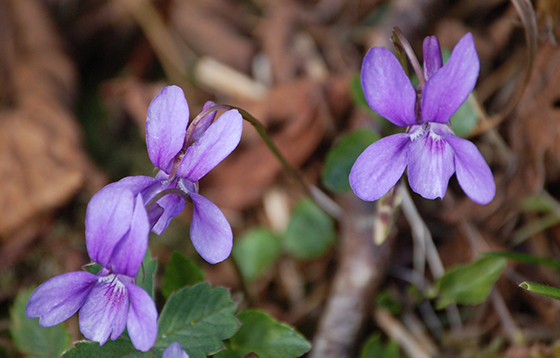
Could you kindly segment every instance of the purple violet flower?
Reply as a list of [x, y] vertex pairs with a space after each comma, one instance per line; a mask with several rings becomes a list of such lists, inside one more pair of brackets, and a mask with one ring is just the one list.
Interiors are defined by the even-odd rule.
[[157, 335], [157, 310], [153, 301], [149, 294], [141, 288], [135, 285], [135, 279], [147, 249], [150, 226], [141, 195], [134, 196], [130, 190], [114, 187], [98, 192], [89, 202], [86, 217], [86, 242], [88, 253], [91, 259], [102, 266], [101, 270], [96, 274], [81, 271], [67, 273], [53, 278], [40, 285], [33, 293], [26, 308], [26, 315], [31, 318], [40, 317], [39, 323], [43, 327], [50, 327], [60, 323], [69, 318], [79, 310], [79, 323], [82, 334], [88, 339], [104, 344], [109, 337], [113, 340], [117, 339], [127, 326], [130, 338], [135, 348], [141, 351], [147, 351], [154, 345]]
[[188, 354], [183, 350], [179, 342], [175, 342], [167, 347], [163, 353], [162, 358], [189, 358]]
[[491, 170], [474, 144], [455, 135], [449, 123], [450, 118], [464, 102], [476, 84], [480, 66], [473, 37], [469, 32], [459, 42], [454, 49], [448, 62], [443, 65], [439, 42], [435, 36], [427, 37], [423, 42], [425, 87], [414, 88], [396, 57], [386, 48], [374, 47], [366, 54], [362, 67], [361, 78], [366, 100], [372, 109], [397, 126], [408, 127], [406, 133], [391, 135], [372, 144], [360, 155], [353, 166], [349, 178], [350, 184], [356, 195], [364, 200], [373, 201], [382, 197], [393, 187], [408, 167], [409, 184], [413, 191], [428, 199], [443, 198], [450, 178], [456, 171], [458, 182], [468, 197], [478, 204], [487, 204], [494, 198], [496, 189]]
[[161, 91], [150, 104], [147, 115], [146, 130], [147, 149], [151, 161], [160, 171], [155, 177], [137, 176], [127, 177], [106, 187], [123, 187], [132, 191], [134, 195], [141, 194], [147, 209], [152, 231], [160, 235], [168, 226], [172, 218], [183, 210], [186, 198], [193, 203], [193, 213], [190, 234], [195, 249], [207, 262], [216, 263], [225, 260], [231, 253], [233, 236], [231, 227], [220, 209], [209, 200], [198, 194], [198, 181], [232, 152], [240, 142], [243, 125], [242, 115], [236, 110], [228, 110], [215, 121], [216, 112], [209, 109], [216, 104], [209, 101], [204, 105], [202, 113], [189, 124], [189, 107], [182, 90], [176, 86], [168, 86]]

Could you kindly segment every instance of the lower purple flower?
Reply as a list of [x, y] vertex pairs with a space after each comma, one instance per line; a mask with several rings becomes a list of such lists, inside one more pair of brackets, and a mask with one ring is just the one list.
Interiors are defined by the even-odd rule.
[[175, 342], [167, 347], [163, 353], [162, 358], [189, 358], [188, 354], [183, 350], [179, 342]]
[[[89, 203], [86, 218], [86, 241], [88, 253], [93, 261], [100, 264], [102, 268], [96, 275], [88, 272], [71, 272], [53, 278], [40, 285], [33, 293], [26, 308], [26, 315], [31, 318], [40, 317], [39, 323], [43, 327], [49, 327], [60, 323], [69, 318], [79, 310], [79, 323], [82, 334], [88, 339], [98, 342], [102, 345], [110, 338], [115, 341], [127, 327], [130, 338], [135, 348], [141, 351], [147, 351], [154, 345], [157, 335], [157, 310], [153, 301], [148, 293], [134, 283], [136, 275], [146, 251], [150, 228], [148, 218], [140, 195], [134, 196], [131, 191], [120, 188], [110, 188], [96, 194]], [[100, 212], [97, 208], [105, 208]]]

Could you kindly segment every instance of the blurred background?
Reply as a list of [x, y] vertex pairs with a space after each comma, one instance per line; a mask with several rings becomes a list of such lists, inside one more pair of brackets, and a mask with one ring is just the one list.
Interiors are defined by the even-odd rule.
[[[268, 252], [272, 244], [251, 237], [257, 228], [284, 242], [253, 269], [240, 266], [233, 258], [215, 266], [203, 263], [192, 247], [188, 235], [191, 214], [189, 206], [161, 237], [153, 236], [149, 247], [162, 266], [176, 249], [202, 265], [209, 283], [228, 287], [241, 307], [261, 308], [297, 328], [314, 344], [316, 357], [358, 356], [367, 338], [378, 331], [382, 341], [410, 339], [412, 349], [403, 351], [410, 357], [560, 357], [560, 303], [517, 288], [524, 279], [560, 287], [558, 271], [545, 266], [510, 262], [486, 303], [458, 308], [459, 323], [450, 312], [433, 310], [414, 286], [414, 219], [400, 215], [397, 206], [386, 202], [388, 235], [383, 246], [374, 246], [371, 228], [365, 229], [356, 218], [380, 217], [379, 205], [363, 203], [324, 170], [328, 151], [359, 127], [381, 135], [396, 131], [364, 105], [358, 77], [363, 56], [373, 45], [394, 49], [390, 39], [393, 27], [400, 27], [420, 58], [423, 37], [435, 34], [448, 52], [467, 31], [473, 33], [482, 66], [475, 93], [458, 119], [457, 133], [475, 142], [494, 172], [498, 195], [488, 206], [479, 206], [466, 198], [453, 178], [445, 200], [428, 201], [412, 194], [421, 219], [431, 232], [444, 268], [471, 261], [482, 251], [509, 251], [560, 258], [560, 51], [557, 45], [560, 8], [558, 0], [511, 1], [493, 0], [0, 0], [0, 356], [21, 357], [9, 334], [10, 309], [19, 290], [35, 286], [56, 275], [79, 269], [88, 262], [84, 237], [85, 208], [92, 195], [108, 183], [129, 175], [155, 175], [145, 148], [145, 116], [149, 103], [166, 84], [177, 84], [184, 90], [193, 119], [207, 100], [242, 107], [262, 122], [286, 159], [300, 172], [306, 183], [319, 187], [335, 204], [336, 222], [327, 217], [325, 240], [312, 254], [284, 235], [305, 193], [284, 171], [253, 128], [246, 122], [240, 147], [200, 182], [201, 193], [219, 206], [234, 227], [234, 246], [245, 243], [236, 260]], [[66, 323], [73, 340], [81, 339], [76, 320]], [[424, 278], [431, 282], [438, 275], [427, 269]], [[399, 338], [394, 329], [404, 327], [405, 335]], [[380, 314], [379, 305], [396, 308]], [[347, 322], [337, 322], [337, 314], [347, 315]], [[311, 232], [319, 230], [304, 223], [299, 224]]]

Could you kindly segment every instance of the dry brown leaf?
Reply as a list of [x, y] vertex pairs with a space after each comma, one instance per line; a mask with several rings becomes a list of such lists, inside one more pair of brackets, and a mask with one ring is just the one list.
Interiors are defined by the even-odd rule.
[[[327, 127], [326, 120], [329, 114], [326, 108], [321, 87], [312, 81], [306, 80], [301, 80], [280, 85], [271, 90], [264, 100], [240, 106], [273, 130], [272, 138], [287, 160], [296, 168], [308, 159], [325, 135]], [[217, 205], [239, 210], [255, 203], [262, 194], [264, 189], [274, 181], [282, 169], [280, 164], [256, 134], [245, 125], [243, 142], [235, 152], [205, 178], [203, 185], [207, 196], [211, 198]]]
[[10, 29], [2, 34], [3, 49], [8, 50], [0, 54], [5, 73], [9, 73], [8, 81], [0, 84], [4, 88], [11, 88], [10, 99], [2, 98], [3, 107], [0, 114], [0, 210], [3, 214], [0, 218], [0, 237], [7, 240], [31, 220], [61, 206], [84, 184], [87, 160], [80, 146], [80, 133], [67, 106], [74, 92], [75, 78], [75, 68], [61, 50], [52, 24], [41, 2], [33, 0], [5, 0], [0, 3], [3, 10], [9, 11], [10, 23], [6, 24]]

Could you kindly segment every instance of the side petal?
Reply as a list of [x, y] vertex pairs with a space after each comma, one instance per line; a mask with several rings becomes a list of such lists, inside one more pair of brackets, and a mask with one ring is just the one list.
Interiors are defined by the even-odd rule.
[[408, 163], [408, 146], [410, 135], [402, 133], [393, 135], [380, 139], [369, 146], [358, 158], [353, 166], [349, 177], [350, 185], [356, 195], [360, 198], [367, 201], [373, 201], [379, 199], [389, 191], [396, 183], [402, 175]]
[[380, 115], [394, 124], [398, 126], [404, 127], [415, 124], [415, 111], [416, 93], [410, 81], [401, 65], [394, 55], [388, 49], [381, 47], [374, 47], [368, 51], [363, 62], [361, 72], [361, 80], [366, 100], [372, 109]]
[[142, 192], [147, 189], [154, 184], [155, 180], [153, 177], [143, 176], [130, 176], [121, 179], [117, 182], [107, 185], [109, 186], [113, 186], [130, 190], [134, 196]]
[[454, 136], [452, 137], [447, 137], [446, 140], [453, 149], [455, 153], [455, 163], [457, 178], [460, 185], [470, 199], [479, 204], [484, 205], [490, 203], [494, 198], [496, 191], [496, 185], [491, 170], [476, 146], [470, 141]]
[[150, 230], [150, 226], [147, 213], [140, 193], [136, 198], [134, 210], [129, 230], [116, 246], [111, 256], [111, 266], [113, 273], [122, 274], [131, 277], [135, 277], [145, 255], [148, 244], [148, 238]]
[[129, 302], [128, 293], [124, 284], [120, 282], [116, 275], [109, 275], [98, 279], [98, 283], [94, 286], [79, 313], [79, 320], [80, 330], [87, 339], [98, 342], [102, 345], [107, 341], [110, 336], [113, 341], [121, 335], [125, 328], [127, 319]]
[[194, 208], [190, 231], [191, 239], [196, 250], [204, 259], [210, 263], [214, 264], [224, 260], [231, 254], [233, 236], [231, 227], [227, 220], [219, 208], [209, 200], [196, 193], [189, 193], [192, 199]]
[[151, 349], [156, 341], [158, 329], [157, 322], [158, 313], [154, 302], [147, 292], [134, 284], [127, 284], [126, 287], [130, 300], [130, 305], [127, 322], [127, 327], [129, 336], [135, 348], [140, 351], [145, 352]]
[[436, 73], [443, 65], [443, 61], [439, 41], [436, 36], [429, 36], [424, 39], [423, 44], [423, 55], [424, 75], [427, 80]]
[[40, 317], [39, 323], [43, 327], [50, 327], [58, 324], [69, 318], [81, 308], [97, 280], [96, 276], [87, 272], [70, 272], [50, 279], [39, 286], [32, 294], [26, 307], [26, 313], [27, 317], [32, 318]]
[[162, 358], [189, 358], [188, 354], [183, 350], [181, 345], [178, 342], [174, 342], [168, 346], [163, 353]]
[[86, 230], [86, 243], [88, 254], [93, 261], [100, 264], [105, 267], [110, 267], [111, 256], [114, 248], [129, 229], [131, 224], [133, 214], [134, 200], [132, 192], [126, 189], [108, 185], [92, 197], [87, 207], [85, 224]]
[[146, 137], [148, 153], [151, 161], [157, 167], [169, 173], [171, 161], [176, 154], [182, 149], [184, 143], [186, 131], [189, 119], [189, 111], [188, 104], [180, 87], [176, 86], [167, 86], [153, 99], [148, 109], [146, 125]]
[[241, 114], [236, 110], [229, 110], [221, 115], [205, 132], [198, 141], [191, 145], [187, 150], [177, 172], [177, 176], [188, 179], [192, 182], [196, 182], [205, 175], [225, 158], [236, 148], [240, 141], [243, 127], [243, 120]]
[[479, 74], [480, 64], [474, 41], [472, 34], [467, 33], [458, 43], [453, 50], [448, 62], [429, 78], [425, 86], [422, 101], [422, 119], [423, 123], [431, 122], [446, 123], [467, 98], [474, 88]]
[[443, 198], [446, 192], [449, 180], [455, 171], [453, 159], [453, 150], [444, 138], [433, 134], [430, 130], [421, 135], [411, 142], [409, 149], [409, 162], [408, 173], [409, 183], [412, 190], [427, 199]]

